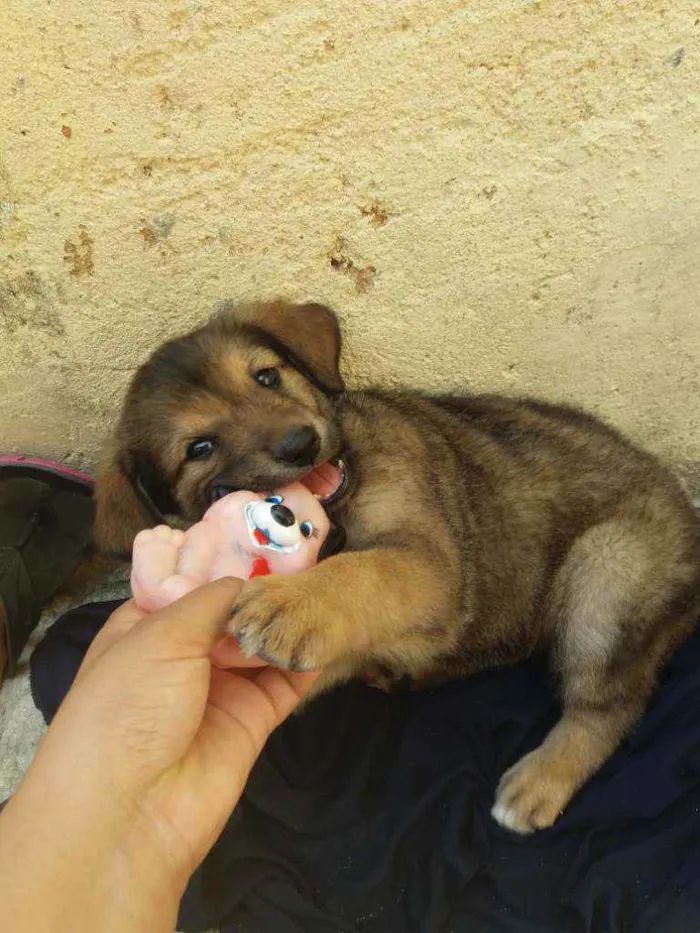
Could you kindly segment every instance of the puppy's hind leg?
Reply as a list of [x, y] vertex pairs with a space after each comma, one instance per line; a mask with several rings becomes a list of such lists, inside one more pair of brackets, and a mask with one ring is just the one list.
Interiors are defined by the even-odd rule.
[[522, 834], [551, 826], [575, 793], [607, 759], [643, 713], [656, 681], [657, 671], [675, 634], [672, 620], [664, 617], [677, 585], [672, 572], [678, 568], [653, 555], [652, 545], [631, 522], [613, 520], [596, 526], [576, 540], [555, 580], [550, 603], [556, 648], [554, 656], [560, 674], [563, 705], [563, 716], [539, 748], [523, 757], [500, 779], [492, 814], [501, 825]]

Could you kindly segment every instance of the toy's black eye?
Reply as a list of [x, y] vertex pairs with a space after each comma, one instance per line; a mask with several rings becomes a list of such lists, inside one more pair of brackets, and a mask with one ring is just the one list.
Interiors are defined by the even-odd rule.
[[313, 524], [309, 521], [303, 521], [300, 525], [300, 530], [302, 534], [305, 538], [311, 537], [313, 533]]
[[258, 370], [254, 374], [255, 381], [264, 388], [277, 388], [281, 383], [281, 376], [278, 369], [272, 367]]
[[272, 504], [282, 504], [283, 500], [282, 496], [275, 495], [271, 495], [265, 499], [266, 502]]
[[188, 460], [203, 460], [209, 458], [212, 454], [214, 450], [214, 442], [210, 439], [197, 439], [188, 445], [186, 452], [186, 456]]

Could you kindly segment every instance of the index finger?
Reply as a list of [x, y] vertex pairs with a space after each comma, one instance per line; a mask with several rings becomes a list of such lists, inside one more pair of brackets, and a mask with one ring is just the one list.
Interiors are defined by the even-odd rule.
[[216, 642], [210, 656], [212, 664], [219, 669], [231, 669], [256, 668], [268, 666], [269, 662], [258, 657], [248, 658], [244, 655], [234, 636], [228, 635]]

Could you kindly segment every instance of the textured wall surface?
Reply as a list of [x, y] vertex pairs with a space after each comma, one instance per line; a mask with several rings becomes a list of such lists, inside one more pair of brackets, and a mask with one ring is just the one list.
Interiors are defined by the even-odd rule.
[[220, 298], [281, 295], [327, 301], [339, 310], [346, 328], [348, 380], [528, 392], [585, 403], [690, 472], [700, 459], [700, 325], [700, 4], [686, 0], [326, 0], [158, 0], [2, 0], [0, 18], [0, 449], [18, 448], [90, 463], [111, 423], [130, 372], [159, 341], [204, 319]]

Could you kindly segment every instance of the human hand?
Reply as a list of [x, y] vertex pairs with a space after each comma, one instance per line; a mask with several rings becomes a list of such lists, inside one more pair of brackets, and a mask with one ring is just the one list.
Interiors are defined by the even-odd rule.
[[[134, 884], [146, 893], [156, 891], [162, 907], [163, 901], [176, 907], [189, 877], [215, 841], [239, 797], [253, 765], [270, 733], [282, 722], [314, 684], [317, 674], [294, 674], [264, 666], [225, 670], [211, 664], [209, 655], [220, 636], [242, 583], [226, 578], [204, 586], [161, 611], [146, 616], [131, 601], [117, 610], [96, 638], [25, 779], [7, 809], [1, 838], [22, 813], [43, 826], [43, 851], [52, 846], [60, 848], [65, 833], [71, 835], [71, 852], [80, 851], [81, 865], [72, 865], [76, 872], [84, 871], [85, 860], [107, 856], [109, 881], [100, 878], [95, 884], [113, 884], [126, 877], [127, 894], [132, 897]], [[241, 656], [231, 639], [217, 644], [217, 664], [235, 664]]]

